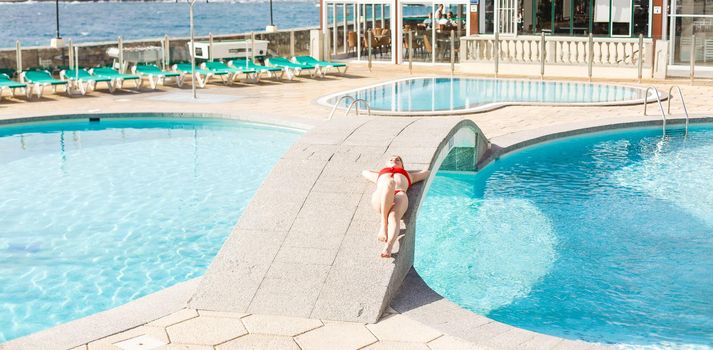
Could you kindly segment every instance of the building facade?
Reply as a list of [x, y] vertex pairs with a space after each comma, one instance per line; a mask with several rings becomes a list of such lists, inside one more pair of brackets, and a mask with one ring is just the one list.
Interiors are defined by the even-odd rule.
[[713, 0], [437, 0], [321, 0], [321, 17], [322, 29], [329, 37], [330, 54], [337, 57], [365, 61], [371, 51], [372, 61], [384, 61], [398, 64], [408, 62], [409, 52], [414, 62], [450, 62], [452, 55], [457, 60], [457, 51], [461, 37], [494, 35], [505, 36], [520, 36], [535, 35], [581, 37], [591, 35], [596, 38], [636, 39], [640, 36], [655, 40], [657, 46], [666, 45], [665, 57], [656, 57], [665, 61], [672, 71], [689, 69], [693, 56], [697, 70], [713, 72]]

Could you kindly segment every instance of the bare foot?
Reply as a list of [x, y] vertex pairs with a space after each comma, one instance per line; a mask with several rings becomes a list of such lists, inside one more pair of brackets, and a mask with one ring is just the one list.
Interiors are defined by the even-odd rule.
[[386, 242], [387, 240], [387, 230], [388, 226], [382, 224], [378, 234], [378, 241], [382, 242]]
[[395, 240], [386, 244], [384, 250], [379, 255], [383, 258], [391, 258], [392, 256], [392, 251], [394, 243], [404, 237], [404, 235], [399, 235]]

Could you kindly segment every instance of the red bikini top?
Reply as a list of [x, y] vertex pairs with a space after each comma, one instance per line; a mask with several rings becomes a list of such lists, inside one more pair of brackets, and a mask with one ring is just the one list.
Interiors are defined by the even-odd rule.
[[391, 174], [392, 179], [394, 175], [394, 174], [399, 173], [397, 174], [401, 174], [405, 176], [408, 182], [408, 187], [410, 187], [412, 183], [411, 179], [409, 174], [405, 169], [396, 167], [384, 167], [386, 168], [382, 168], [379, 172], [378, 177], [385, 174]]

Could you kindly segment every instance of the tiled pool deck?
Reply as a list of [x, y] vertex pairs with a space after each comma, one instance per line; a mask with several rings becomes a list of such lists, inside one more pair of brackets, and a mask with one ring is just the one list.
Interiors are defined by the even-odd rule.
[[[311, 129], [281, 160], [261, 188], [205, 276], [116, 309], [1, 345], [0, 349], [56, 349], [76, 347], [82, 349], [489, 349], [594, 349], [597, 345], [565, 340], [513, 328], [463, 310], [434, 294], [411, 270], [398, 294], [390, 286], [399, 286], [411, 262], [380, 259], [374, 237], [375, 226], [365, 198], [372, 188], [358, 175], [363, 168], [375, 168], [391, 153], [403, 154], [409, 168], [432, 167], [434, 155], [450, 130], [464, 119], [474, 122], [492, 143], [495, 151], [516, 147], [534, 138], [585, 128], [599, 128], [622, 123], [660, 121], [655, 105], [649, 118], [641, 116], [643, 106], [590, 107], [510, 106], [486, 113], [445, 118], [387, 117], [343, 118], [340, 111], [333, 121], [325, 122], [330, 110], [314, 102], [323, 95], [408, 76], [408, 68], [376, 65], [371, 73], [365, 67], [353, 65], [348, 76], [242, 85], [230, 87], [214, 85], [199, 91], [200, 103], [192, 103], [187, 89], [166, 88], [156, 92], [124, 92], [114, 95], [98, 91], [87, 97], [48, 96], [42, 101], [3, 100], [0, 104], [0, 120], [40, 116], [107, 113], [176, 113], [220, 115]], [[692, 87], [680, 82], [691, 114], [705, 117], [713, 115], [713, 84], [702, 82]], [[448, 75], [447, 67], [418, 67], [418, 75]], [[422, 185], [408, 192], [412, 203], [421, 195]], [[654, 85], [664, 92], [672, 82], [658, 82]], [[271, 240], [257, 251], [253, 242]], [[328, 208], [336, 208], [333, 218], [324, 215]], [[675, 99], [673, 111], [681, 109]], [[385, 306], [395, 295], [390, 309]]]

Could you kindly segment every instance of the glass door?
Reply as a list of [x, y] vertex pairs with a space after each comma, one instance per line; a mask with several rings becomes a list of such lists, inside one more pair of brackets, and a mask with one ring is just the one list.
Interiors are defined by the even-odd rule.
[[590, 15], [592, 3], [593, 0], [573, 0], [572, 10], [573, 12], [572, 17], [572, 34], [582, 36], [588, 35], [592, 31], [590, 24], [591, 17]]
[[444, 14], [438, 22], [436, 29], [434, 44], [435, 58], [435, 62], [448, 63], [452, 60], [458, 63], [458, 52], [460, 45], [460, 37], [465, 36], [466, 12], [466, 4], [452, 4], [444, 7]]
[[632, 0], [611, 0], [611, 36], [631, 36], [632, 24]]
[[713, 67], [713, 1], [709, 0], [704, 1], [694, 0], [679, 0], [674, 2], [672, 7], [670, 31], [672, 46], [672, 50], [669, 64], [689, 66], [693, 58], [697, 67], [703, 66], [708, 67]]
[[517, 34], [517, 13], [518, 15], [517, 6], [517, 0], [498, 0], [499, 7], [497, 13], [497, 25], [499, 33], [504, 34]]
[[377, 61], [391, 61], [393, 48], [392, 42], [393, 38], [393, 34], [391, 30], [389, 14], [390, 14], [390, 4], [385, 4], [373, 3], [363, 5], [364, 11], [364, 22], [362, 46], [364, 47], [364, 55], [368, 55], [369, 48], [371, 45], [372, 60]]
[[432, 62], [434, 59], [434, 35], [438, 22], [434, 17], [434, 6], [431, 4], [405, 4], [401, 7], [402, 19], [402, 24], [401, 37], [403, 50], [401, 52], [403, 62], [408, 64], [409, 58], [409, 52], [411, 52], [414, 62]]

